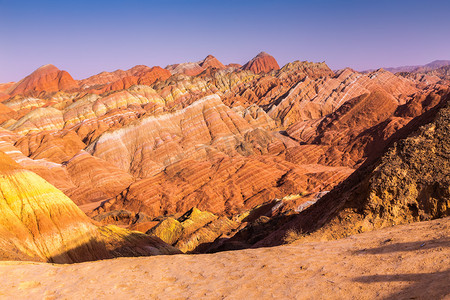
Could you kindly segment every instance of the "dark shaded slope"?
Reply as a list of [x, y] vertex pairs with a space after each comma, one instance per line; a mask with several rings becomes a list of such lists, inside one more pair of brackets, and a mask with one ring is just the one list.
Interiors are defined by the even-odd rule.
[[277, 245], [300, 238], [313, 239], [335, 239], [362, 232], [399, 224], [438, 218], [450, 215], [450, 137], [447, 133], [450, 129], [450, 95], [446, 92], [440, 96], [440, 103], [413, 119], [390, 138], [388, 146], [380, 155], [371, 157], [353, 174], [346, 180], [320, 199], [316, 204], [296, 215], [276, 217], [267, 222], [256, 222], [243, 229], [232, 238], [212, 246], [209, 251], [217, 251], [250, 247], [260, 247]]

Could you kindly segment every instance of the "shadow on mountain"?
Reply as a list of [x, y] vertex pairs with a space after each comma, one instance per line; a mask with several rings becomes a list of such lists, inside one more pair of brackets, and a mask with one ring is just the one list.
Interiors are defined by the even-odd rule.
[[105, 259], [114, 258], [107, 249], [105, 243], [99, 241], [91, 237], [87, 242], [85, 241], [80, 244], [81, 238], [69, 242], [72, 244], [79, 244], [79, 245], [71, 249], [63, 248], [58, 251], [61, 254], [54, 255], [49, 258], [46, 262], [55, 263], [59, 263], [63, 264], [68, 263], [76, 263], [90, 261]]
[[47, 261], [53, 263], [75, 263], [121, 257], [133, 257], [176, 254], [180, 254], [181, 251], [165, 243], [156, 236], [150, 236], [139, 232], [124, 233], [120, 228], [116, 230], [110, 228], [100, 228], [100, 237], [92, 237], [87, 241], [81, 238], [72, 240], [69, 243], [77, 246], [67, 250], [67, 246], [59, 250], [59, 254], [51, 256]]
[[[249, 224], [229, 239], [221, 239], [207, 245], [201, 245], [196, 248], [209, 252], [275, 246], [284, 244], [287, 235], [292, 232], [297, 233], [299, 237], [313, 233], [329, 225], [331, 221], [336, 223], [334, 227], [337, 232], [329, 234], [331, 238], [338, 238], [360, 232], [349, 218], [364, 219], [368, 213], [373, 215], [378, 214], [381, 220], [389, 216], [383, 211], [385, 203], [380, 203], [378, 207], [379, 211], [368, 211], [368, 204], [371, 185], [371, 178], [375, 173], [375, 169], [383, 163], [382, 157], [386, 156], [389, 149], [395, 147], [399, 141], [408, 137], [413, 133], [420, 134], [418, 130], [422, 126], [435, 121], [439, 111], [446, 107], [444, 114], [440, 118], [441, 132], [448, 124], [448, 94], [443, 94], [440, 102], [420, 115], [410, 120], [407, 124], [397, 131], [388, 140], [383, 141], [381, 137], [376, 137], [366, 148], [367, 159], [358, 169], [345, 180], [321, 198], [313, 205], [298, 214], [276, 216], [264, 219], [259, 218], [255, 220], [253, 216], [248, 217]], [[431, 211], [436, 208], [429, 207], [432, 200], [437, 197], [445, 200], [446, 196], [442, 194], [441, 187], [437, 187], [433, 182], [419, 182], [422, 178], [409, 178], [418, 182], [419, 192], [418, 198], [419, 206], [412, 205], [405, 207], [405, 216], [411, 216], [415, 221], [441, 217], [448, 215], [449, 211], [436, 213]], [[429, 172], [445, 172], [445, 170], [439, 170], [439, 166], [431, 166]], [[379, 124], [365, 131], [379, 131], [383, 125]], [[393, 173], [397, 167], [388, 165], [387, 176], [391, 176], [389, 172]], [[437, 158], [435, 163], [441, 163], [442, 157], [433, 152]], [[430, 215], [418, 216], [418, 209]], [[446, 146], [445, 137], [441, 139], [444, 145], [436, 144], [441, 148]], [[410, 145], [406, 145], [412, 153], [415, 149]], [[409, 157], [400, 157], [408, 164]], [[381, 225], [373, 224], [374, 229], [380, 227]], [[428, 145], [424, 145], [424, 151], [428, 151]], [[398, 188], [408, 190], [407, 185]], [[340, 229], [341, 223], [347, 224]], [[399, 115], [404, 108], [399, 108]], [[375, 147], [376, 142], [382, 145]], [[376, 187], [382, 189], [384, 186]]]

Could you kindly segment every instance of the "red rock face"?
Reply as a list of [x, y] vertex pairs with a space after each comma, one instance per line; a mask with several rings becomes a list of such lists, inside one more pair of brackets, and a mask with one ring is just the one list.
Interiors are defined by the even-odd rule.
[[202, 67], [197, 63], [193, 62], [188, 62], [190, 63], [185, 63], [170, 65], [165, 68], [170, 71], [171, 74], [184, 74], [190, 76], [195, 76], [203, 72], [205, 69]]
[[104, 72], [86, 79], [79, 81], [81, 87], [92, 93], [100, 94], [105, 92], [126, 89], [134, 85], [150, 85], [158, 81], [163, 81], [169, 78], [171, 76], [171, 72], [158, 66], [150, 68], [146, 66], [138, 65], [126, 71], [118, 70], [110, 73]]
[[61, 71], [53, 65], [46, 65], [41, 67], [25, 78], [10, 88], [10, 95], [13, 96], [19, 94], [28, 94], [33, 93], [38, 94], [41, 92], [53, 92], [63, 90], [69, 90], [77, 88], [78, 86], [77, 82], [65, 71]]
[[199, 65], [205, 69], [210, 68], [222, 69], [225, 69], [225, 66], [213, 56], [212, 55], [208, 55]]
[[[136, 221], [141, 213], [146, 215], [141, 223], [125, 222], [120, 225], [148, 230], [170, 215], [177, 219], [193, 207], [233, 221], [233, 226], [224, 226], [225, 230], [246, 224], [244, 215], [251, 214], [253, 222], [260, 217], [277, 217], [295, 213], [299, 206], [312, 201], [344, 180], [357, 168], [366, 162], [377, 158], [386, 146], [398, 139], [401, 132], [410, 130], [416, 120], [437, 106], [444, 90], [448, 89], [447, 72], [445, 67], [426, 73], [393, 74], [382, 69], [365, 74], [349, 69], [333, 72], [326, 64], [296, 61], [279, 68], [274, 58], [263, 52], [243, 67], [232, 65], [225, 66], [211, 55], [199, 62], [171, 65], [166, 68], [137, 66], [125, 71], [104, 72], [78, 82], [80, 87], [69, 88], [63, 79], [52, 85], [50, 78], [65, 78], [62, 72], [51, 66], [38, 70], [18, 83], [0, 87], [7, 97], [0, 105], [0, 149], [26, 169], [34, 172], [62, 191], [92, 216], [115, 223], [120, 215]], [[182, 240], [208, 240], [208, 232], [213, 231], [215, 237], [227, 233], [209, 227]], [[268, 206], [276, 204], [276, 208], [262, 213]]]
[[233, 63], [226, 65], [226, 68], [237, 69], [243, 68], [242, 67], [242, 65], [236, 63]]
[[117, 256], [136, 256], [144, 254], [145, 250], [137, 251], [140, 247], [147, 250], [145, 255], [177, 253], [175, 249], [150, 236], [140, 235], [111, 226], [99, 227], [91, 220], [64, 194], [38, 175], [22, 167], [0, 150], [0, 166], [2, 193], [0, 197], [0, 205], [2, 213], [0, 217], [0, 241], [2, 245], [0, 260], [32, 260], [59, 263], [70, 263], [109, 258]]
[[273, 70], [277, 70], [280, 69], [280, 68], [275, 58], [268, 54], [264, 52], [261, 52], [254, 58], [245, 64], [242, 68], [244, 70], [249, 70], [257, 74], [261, 72], [267, 73]]
[[8, 90], [13, 86], [14, 86], [15, 82], [10, 82], [6, 83], [0, 83], [0, 93], [7, 93]]

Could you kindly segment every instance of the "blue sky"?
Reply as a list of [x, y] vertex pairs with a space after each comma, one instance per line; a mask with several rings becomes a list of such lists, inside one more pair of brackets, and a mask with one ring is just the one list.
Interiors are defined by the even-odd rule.
[[167, 66], [167, 64], [200, 60], [210, 53], [226, 64], [234, 62], [243, 64], [262, 50], [273, 55], [281, 65], [294, 60], [325, 61], [333, 70], [348, 66], [359, 70], [384, 66], [395, 66], [426, 63], [436, 59], [450, 59], [450, 1], [416, 1], [390, 0], [368, 1], [364, 0], [258, 1], [213, 0], [173, 1], [114, 0], [106, 1], [36, 1], [0, 0], [0, 82], [17, 81], [42, 65], [51, 63], [67, 71], [76, 79], [81, 79], [100, 72], [127, 69], [138, 64]]

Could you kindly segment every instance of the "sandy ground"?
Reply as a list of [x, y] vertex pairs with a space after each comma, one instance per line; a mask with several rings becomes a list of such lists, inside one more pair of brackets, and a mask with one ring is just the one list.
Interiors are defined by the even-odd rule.
[[450, 218], [438, 220], [388, 228], [383, 230], [357, 235], [337, 241], [300, 243], [277, 247], [199, 255], [183, 255], [116, 259], [70, 265], [55, 265], [42, 263], [0, 262], [1, 299], [197, 299], [384, 299], [450, 299]]

